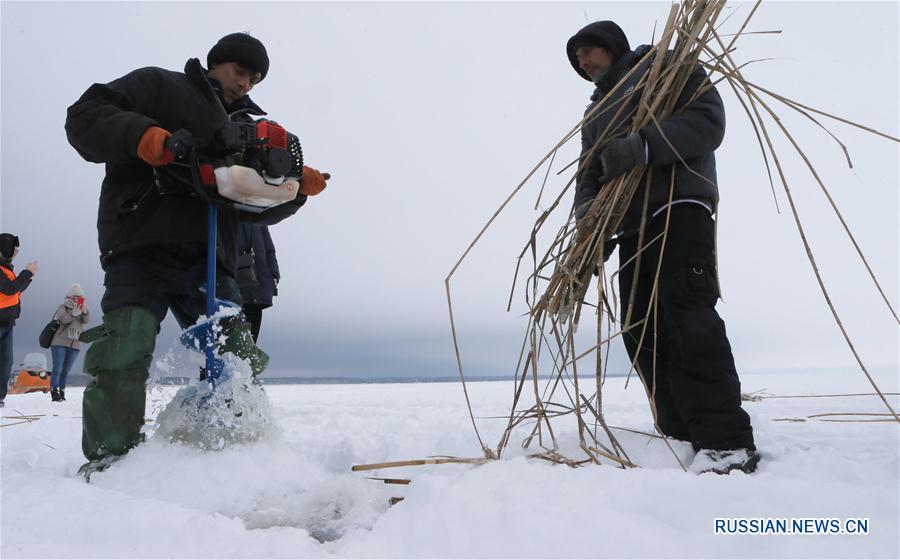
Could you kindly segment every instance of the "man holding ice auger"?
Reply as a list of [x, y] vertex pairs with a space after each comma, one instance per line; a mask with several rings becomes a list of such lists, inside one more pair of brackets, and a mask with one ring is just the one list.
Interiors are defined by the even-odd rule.
[[[582, 150], [573, 211], [579, 222], [587, 213], [594, 199], [608, 182], [643, 164], [653, 173], [645, 216], [644, 212], [644, 179], [632, 200], [616, 238], [619, 247], [621, 320], [624, 324], [631, 304], [630, 324], [622, 336], [629, 354], [650, 393], [655, 391], [656, 420], [662, 434], [692, 443], [697, 453], [690, 469], [695, 472], [754, 471], [758, 462], [749, 415], [741, 408], [740, 385], [724, 323], [715, 309], [719, 294], [715, 249], [715, 216], [718, 194], [714, 153], [724, 138], [725, 114], [720, 96], [699, 66], [693, 71], [679, 97], [672, 115], [631, 134], [630, 130], [640, 97], [640, 79], [649, 71], [652, 57], [640, 62], [651, 48], [645, 45], [632, 50], [622, 29], [612, 21], [599, 21], [586, 26], [569, 39], [565, 50], [576, 73], [596, 86], [585, 115], [592, 114], [582, 127]], [[655, 319], [651, 298], [661, 251], [664, 255], [659, 269]], [[638, 248], [642, 218], [646, 220], [642, 247]], [[647, 328], [642, 344], [640, 319], [646, 317]], [[663, 251], [662, 243], [668, 215], [668, 230]], [[601, 136], [610, 139], [594, 148]], [[670, 185], [675, 185], [670, 204]], [[641, 265], [634, 263], [640, 252]]]
[[[208, 202], [191, 185], [197, 178], [189, 164], [178, 165], [176, 158], [221, 136], [226, 123], [256, 123], [250, 115], [265, 115], [247, 94], [266, 77], [270, 65], [267, 50], [259, 40], [245, 33], [234, 33], [221, 38], [208, 53], [206, 69], [197, 58], [188, 60], [182, 73], [154, 67], [141, 68], [107, 84], [93, 84], [69, 110], [65, 127], [69, 142], [85, 160], [107, 165], [100, 196], [98, 228], [101, 264], [105, 272], [105, 292], [102, 299], [103, 325], [85, 332], [81, 340], [93, 343], [85, 356], [85, 371], [94, 378], [84, 392], [82, 448], [88, 462], [80, 471], [87, 476], [102, 469], [141, 441], [140, 430], [144, 423], [145, 386], [160, 324], [169, 309], [183, 329], [193, 324], [205, 312], [203, 287], [206, 277]], [[258, 192], [292, 191], [287, 202], [254, 209], [259, 197], [248, 196], [240, 200], [243, 204], [219, 204], [215, 297], [241, 305], [241, 295], [234, 279], [237, 257], [237, 236], [240, 223], [274, 224], [296, 213], [309, 196], [318, 194], [327, 186], [323, 174], [309, 167], [289, 168], [297, 153], [275, 162], [274, 154], [266, 163], [268, 172], [287, 161], [284, 181], [269, 189], [267, 173], [245, 173], [249, 167], [223, 165], [202, 175], [204, 186], [211, 182], [213, 190], [256, 188]], [[269, 357], [255, 345], [244, 317], [237, 315], [221, 321], [225, 340], [219, 352], [229, 351], [249, 363], [255, 375], [263, 371]]]

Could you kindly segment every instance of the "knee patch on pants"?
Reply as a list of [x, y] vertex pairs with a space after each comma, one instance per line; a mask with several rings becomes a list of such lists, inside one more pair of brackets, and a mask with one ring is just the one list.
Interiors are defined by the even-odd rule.
[[92, 344], [85, 355], [84, 370], [91, 375], [95, 376], [110, 372], [139, 369], [149, 369], [154, 351], [158, 325], [157, 320], [151, 312], [141, 307], [125, 307], [104, 315], [102, 325], [83, 332], [79, 340]]

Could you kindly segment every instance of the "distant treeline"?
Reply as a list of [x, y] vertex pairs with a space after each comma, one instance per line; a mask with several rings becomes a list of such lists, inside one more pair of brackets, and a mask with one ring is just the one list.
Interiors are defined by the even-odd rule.
[[[333, 384], [373, 384], [396, 383], [426, 383], [459, 382], [459, 376], [423, 377], [371, 377], [367, 378], [349, 377], [296, 377], [274, 376], [270, 377], [263, 375], [258, 379], [265, 385], [289, 385], [298, 384], [302, 385]], [[191, 383], [191, 378], [185, 377], [160, 377], [151, 379], [151, 383], [155, 383], [159, 385], [187, 385]], [[67, 379], [67, 386], [84, 387], [89, 383], [91, 378], [85, 375], [72, 373]], [[466, 376], [466, 382], [507, 381], [511, 381], [513, 377], [485, 376]]]

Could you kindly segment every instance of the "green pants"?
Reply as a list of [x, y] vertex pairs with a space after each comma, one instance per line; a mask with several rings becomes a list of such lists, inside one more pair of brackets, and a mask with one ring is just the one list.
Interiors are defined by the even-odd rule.
[[[159, 322], [151, 312], [141, 307], [126, 307], [104, 314], [102, 325], [82, 333], [81, 341], [92, 343], [85, 356], [84, 370], [93, 378], [83, 393], [83, 428], [82, 447], [85, 457], [91, 460], [100, 459], [109, 455], [122, 455], [142, 441], [141, 429], [143, 425], [146, 399], [145, 385], [148, 378]], [[219, 352], [231, 352], [249, 363], [254, 375], [261, 373], [268, 363], [268, 356], [253, 344], [249, 326], [240, 316], [223, 323], [226, 340]]]

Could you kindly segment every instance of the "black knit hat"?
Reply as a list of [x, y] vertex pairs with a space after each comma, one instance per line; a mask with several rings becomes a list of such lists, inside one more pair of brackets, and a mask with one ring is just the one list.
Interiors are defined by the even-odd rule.
[[0, 236], [0, 257], [7, 259], [11, 259], [15, 251], [15, 248], [19, 246], [19, 240], [17, 236], [7, 233], [2, 233]]
[[210, 68], [214, 64], [219, 63], [236, 62], [261, 74], [260, 80], [265, 79], [269, 66], [269, 60], [265, 46], [257, 39], [246, 33], [240, 32], [224, 36], [212, 47], [207, 56], [207, 67]]
[[579, 47], [603, 47], [612, 55], [613, 64], [623, 55], [631, 50], [627, 37], [621, 28], [615, 23], [611, 21], [599, 21], [587, 25], [569, 39], [566, 46], [566, 51], [571, 64], [578, 74], [588, 81], [593, 81], [580, 67], [575, 53]]

